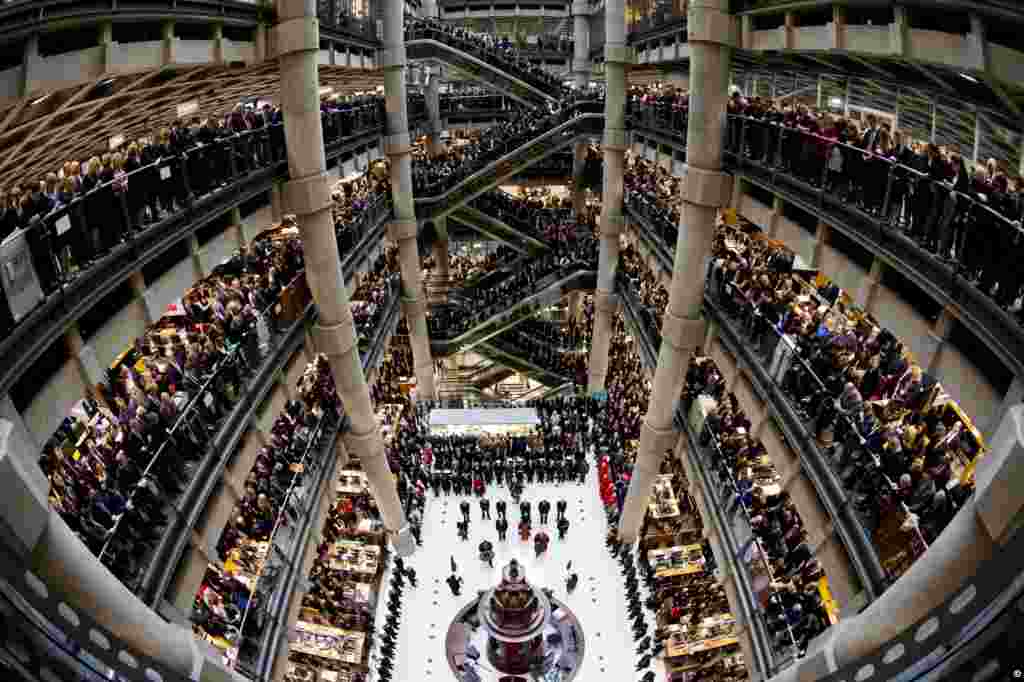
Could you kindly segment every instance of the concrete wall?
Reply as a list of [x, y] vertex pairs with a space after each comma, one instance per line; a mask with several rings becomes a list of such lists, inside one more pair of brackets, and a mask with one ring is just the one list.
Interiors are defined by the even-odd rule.
[[927, 368], [938, 346], [939, 339], [932, 333], [932, 324], [922, 317], [914, 308], [893, 291], [884, 285], [879, 285], [869, 310], [880, 322], [894, 333], [915, 356], [917, 361], [922, 367]]
[[857, 52], [877, 54], [889, 54], [893, 52], [891, 44], [891, 26], [847, 25], [845, 37], [847, 49]]
[[73, 360], [66, 363], [44, 383], [32, 401], [22, 414], [27, 427], [38, 443], [43, 443], [52, 436], [58, 425], [70, 412], [73, 405], [84, 397], [88, 388], [81, 377], [76, 362]]
[[154, 318], [158, 318], [168, 305], [179, 299], [182, 295], [195, 281], [195, 274], [191, 257], [187, 257], [162, 275], [154, 282], [147, 282], [147, 296], [153, 312]]
[[855, 293], [861, 285], [863, 280], [867, 275], [866, 271], [861, 268], [841, 253], [830, 246], [824, 245], [820, 252], [820, 261], [817, 266], [824, 272], [840, 287]]
[[131, 43], [115, 43], [112, 52], [112, 59], [111, 70], [122, 73], [147, 70], [161, 66], [163, 62], [163, 41], [147, 41]]
[[81, 50], [73, 51], [41, 59], [33, 63], [29, 72], [28, 92], [58, 89], [97, 78], [102, 74], [103, 47], [96, 46]]
[[[141, 299], [134, 299], [111, 318], [86, 341], [93, 348], [98, 362], [101, 368], [107, 368], [116, 357], [130, 346], [138, 336], [144, 333], [146, 326], [145, 308]], [[83, 397], [79, 393], [78, 398]]]
[[185, 40], [179, 39], [176, 44], [175, 49], [175, 62], [182, 64], [197, 64], [208, 63], [213, 62], [214, 50], [213, 40]]
[[945, 391], [955, 399], [966, 413], [970, 415], [979, 430], [986, 432], [998, 425], [992, 422], [998, 419], [997, 413], [1003, 398], [987, 380], [980, 370], [961, 352], [947, 342], [936, 355], [932, 368], [932, 373], [942, 384]]
[[796, 254], [801, 257], [806, 264], [812, 263], [816, 240], [814, 235], [808, 232], [802, 227], [784, 216], [778, 216], [776, 220], [776, 231], [774, 237], [782, 241]]
[[907, 56], [922, 61], [935, 62], [957, 67], [969, 63], [967, 55], [968, 42], [966, 36], [939, 31], [912, 28], [907, 31], [908, 47]]

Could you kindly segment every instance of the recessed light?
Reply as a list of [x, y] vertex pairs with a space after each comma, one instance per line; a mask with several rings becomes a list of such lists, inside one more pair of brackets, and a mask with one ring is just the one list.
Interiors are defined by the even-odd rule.
[[42, 102], [48, 98], [53, 93], [47, 93], [47, 94], [40, 97], [34, 100], [30, 103], [30, 106], [34, 106]]
[[966, 73], [960, 72], [959, 75], [963, 78], [973, 83], [977, 83], [980, 81], [974, 77]]

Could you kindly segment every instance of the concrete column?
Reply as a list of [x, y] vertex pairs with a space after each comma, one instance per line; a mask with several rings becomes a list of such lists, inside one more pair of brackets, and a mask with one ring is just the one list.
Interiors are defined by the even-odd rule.
[[825, 222], [819, 221], [816, 228], [814, 250], [813, 250], [811, 268], [819, 268], [822, 260], [821, 256], [827, 244], [830, 228]]
[[833, 5], [832, 38], [832, 49], [845, 49], [846, 41], [846, 15], [845, 6], [837, 4]]
[[873, 308], [874, 298], [879, 286], [884, 272], [885, 264], [881, 259], [877, 257], [873, 259], [871, 269], [867, 276], [863, 278], [859, 287], [856, 291], [851, 293], [854, 299], [855, 304], [867, 312], [871, 312]]
[[135, 298], [135, 302], [141, 306], [146, 323], [149, 324], [160, 318], [159, 310], [153, 310], [154, 306], [151, 302], [147, 287], [143, 275], [141, 271], [136, 271], [130, 274], [128, 281]]
[[225, 63], [225, 40], [223, 36], [223, 25], [219, 23], [214, 23], [211, 27], [211, 40], [213, 44], [213, 62], [217, 64], [221, 64]]
[[275, 179], [272, 184], [270, 191], [271, 205], [271, 211], [272, 221], [276, 227], [283, 219], [284, 211], [282, 197], [283, 180]]
[[894, 17], [894, 21], [890, 26], [890, 49], [891, 53], [897, 56], [905, 56], [908, 52], [908, 23], [907, 8], [900, 4], [893, 5]]
[[[175, 22], [172, 20], [167, 20], [162, 23], [161, 28], [163, 47], [162, 64], [166, 66], [175, 63], [176, 56], [175, 51], [175, 39], [174, 32]], [[257, 36], [261, 33], [257, 30]]]
[[946, 307], [940, 313], [928, 334], [935, 345], [935, 350], [929, 358], [922, 358], [918, 361], [926, 371], [942, 381], [941, 373], [938, 371], [940, 358], [945, 349], [948, 338], [952, 330], [955, 317], [951, 308]]
[[671, 290], [662, 330], [662, 342], [633, 476], [620, 522], [619, 535], [627, 541], [635, 539], [640, 528], [651, 487], [666, 445], [674, 440], [673, 415], [690, 352], [703, 344], [705, 325], [701, 317], [705, 260], [710, 251], [719, 207], [727, 203], [731, 195], [731, 176], [721, 172], [723, 131], [731, 60], [729, 40], [732, 19], [728, 13], [728, 0], [699, 0], [690, 3], [688, 11], [688, 30], [690, 49], [690, 114], [687, 135], [688, 164], [683, 184], [683, 207], [675, 255]]
[[567, 300], [567, 320], [578, 320], [580, 314], [582, 297], [582, 292], [578, 291], [573, 291], [569, 293]]
[[590, 79], [591, 71], [589, 60], [590, 36], [589, 25], [590, 9], [586, 0], [573, 0], [571, 8], [573, 27], [574, 53], [572, 63], [572, 70], [574, 82], [574, 87], [581, 89], [586, 87]]
[[773, 208], [769, 224], [766, 228], [768, 236], [774, 237], [777, 233], [778, 229], [778, 224], [784, 213], [784, 201], [781, 197], [776, 195], [773, 200]]
[[32, 474], [40, 485], [48, 485], [45, 481], [45, 476], [38, 464], [36, 457], [41, 451], [41, 444], [29, 428], [23, 417], [16, 407], [9, 394], [5, 393], [0, 396], [0, 426], [5, 422], [9, 423], [15, 442], [25, 445], [15, 450], [13, 454], [17, 455], [26, 466], [26, 470]]
[[784, 49], [794, 49], [796, 45], [796, 32], [798, 25], [797, 16], [792, 12], [787, 12], [785, 15], [783, 28], [784, 36]]
[[[276, 28], [276, 45], [280, 63], [281, 103], [284, 116], [290, 180], [283, 189], [284, 206], [297, 215], [305, 253], [307, 280], [319, 310], [319, 320], [312, 332], [318, 350], [327, 356], [335, 383], [352, 426], [345, 436], [348, 448], [357, 452], [366, 472], [385, 526], [401, 555], [410, 555], [415, 549], [384, 453], [383, 444], [361, 365], [347, 290], [341, 269], [332, 217], [331, 183], [326, 169], [319, 104], [318, 60], [319, 42], [315, 5], [304, 0], [282, 0], [278, 4], [279, 22]], [[396, 20], [401, 29], [401, 11]]]
[[101, 73], [106, 74], [110, 72], [112, 68], [114, 60], [113, 52], [115, 48], [112, 32], [112, 21], [102, 21], [98, 26], [98, 42], [101, 49], [100, 63], [101, 67]]
[[65, 331], [65, 344], [83, 382], [91, 390], [97, 385], [106, 382], [95, 350], [83, 339], [76, 323]]
[[22, 79], [20, 85], [20, 96], [25, 97], [29, 96], [32, 92], [32, 85], [35, 71], [38, 67], [41, 58], [39, 54], [38, 35], [31, 35], [26, 40], [22, 65]]
[[390, 161], [394, 221], [389, 226], [389, 238], [399, 246], [404, 307], [410, 332], [410, 337], [417, 380], [417, 394], [419, 398], [431, 399], [435, 396], [434, 375], [425, 315], [425, 299], [422, 284], [422, 274], [417, 244], [417, 223], [413, 199], [410, 138], [408, 128], [405, 75], [406, 69], [402, 0], [388, 0], [384, 31], [384, 46], [380, 54], [385, 77], [387, 132], [385, 152]]
[[189, 243], [190, 257], [192, 262], [194, 281], [199, 281], [205, 277], [205, 273], [202, 261], [203, 250], [196, 235], [192, 234], [189, 239]]
[[268, 48], [267, 27], [262, 24], [257, 24], [254, 33], [254, 43], [255, 59], [257, 63], [264, 61], [268, 58]]
[[426, 104], [429, 120], [430, 136], [429, 134], [428, 148], [429, 154], [433, 157], [441, 155], [445, 152], [445, 147], [441, 139], [441, 134], [444, 129], [439, 107], [439, 92], [441, 69], [439, 65], [428, 66], [429, 78], [426, 93]]
[[587, 143], [577, 143], [574, 148], [573, 181], [572, 196], [574, 213], [581, 216], [585, 211], [586, 193], [582, 186], [586, 155], [588, 147]]
[[858, 614], [842, 621], [831, 628], [819, 647], [773, 678], [773, 682], [795, 682], [808, 679], [817, 679], [851, 664], [864, 656], [882, 649], [897, 636], [913, 626], [963, 588], [1011, 537], [1024, 500], [1018, 493], [1024, 483], [1024, 469], [1017, 464], [1024, 451], [1024, 406], [1015, 406], [1004, 418], [990, 444], [990, 452], [977, 465], [975, 494], [969, 499], [926, 552], [879, 598]]
[[432, 251], [436, 266], [435, 275], [443, 280], [447, 281], [450, 277], [449, 270], [449, 242], [446, 224], [446, 217], [433, 220], [437, 237], [432, 247]]
[[750, 15], [743, 15], [740, 19], [740, 47], [747, 49], [753, 49], [753, 17]]
[[988, 64], [986, 44], [986, 32], [983, 18], [979, 15], [975, 14], [970, 14], [971, 32], [966, 37], [966, 51], [967, 62], [970, 67], [982, 71], [987, 70]]
[[604, 390], [608, 363], [608, 355], [617, 303], [613, 298], [615, 279], [619, 256], [619, 240], [624, 224], [622, 212], [624, 155], [628, 147], [625, 126], [625, 67], [631, 60], [631, 53], [625, 38], [625, 12], [623, 0], [611, 0], [606, 6], [605, 78], [606, 92], [605, 130], [602, 145], [605, 166], [603, 176], [602, 211], [600, 218], [600, 248], [592, 348], [590, 358], [589, 391], [593, 393]]

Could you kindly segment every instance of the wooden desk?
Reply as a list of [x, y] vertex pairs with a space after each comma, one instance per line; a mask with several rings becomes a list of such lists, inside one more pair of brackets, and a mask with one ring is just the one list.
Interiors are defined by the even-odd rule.
[[[333, 570], [354, 572], [372, 576], [377, 574], [380, 562], [381, 547], [354, 541], [341, 540], [331, 546], [328, 557], [328, 564]], [[353, 554], [359, 558], [353, 559]]]
[[738, 643], [738, 638], [733, 636], [723, 636], [692, 642], [683, 642], [677, 645], [674, 640], [670, 639], [666, 648], [666, 657], [673, 658], [692, 655], [701, 652], [723, 647]]
[[[653, 518], [659, 519], [666, 518], [671, 518], [680, 514], [680, 508], [679, 503], [672, 485], [673, 476], [669, 474], [664, 474], [658, 476], [655, 480], [654, 489], [652, 492], [652, 499], [656, 499], [657, 495], [662, 495], [662, 502], [655, 501], [649, 504], [649, 511]], [[661, 507], [665, 507], [664, 512]]]
[[300, 620], [295, 624], [295, 638], [290, 647], [291, 652], [300, 653], [359, 666], [362, 662], [365, 645], [365, 632], [347, 630]]

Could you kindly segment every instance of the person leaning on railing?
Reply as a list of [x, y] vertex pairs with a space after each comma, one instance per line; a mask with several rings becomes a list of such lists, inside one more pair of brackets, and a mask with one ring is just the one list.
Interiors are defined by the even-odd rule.
[[795, 277], [767, 268], [769, 248], [751, 240], [744, 265], [734, 250], [726, 247], [724, 240], [716, 239], [716, 256], [738, 267], [730, 268], [734, 315], [747, 308], [753, 296], [768, 289], [768, 296], [757, 308], [755, 315], [795, 341], [799, 358], [782, 380], [782, 387], [813, 423], [813, 429], [843, 485], [853, 493], [853, 500], [869, 531], [874, 531], [883, 516], [898, 508], [897, 483], [906, 473], [915, 487], [931, 480], [945, 493], [942, 499], [931, 496], [920, 507], [928, 543], [941, 531], [948, 506], [957, 507], [970, 494], [971, 482], [954, 480], [953, 464], [974, 458], [979, 446], [963, 423], [935, 399], [941, 389], [935, 380], [908, 359], [898, 339], [869, 320], [859, 323], [829, 315], [831, 307], [800, 297], [802, 287], [778, 282]]
[[1020, 317], [1024, 277], [1015, 265], [1024, 255], [1024, 241], [1020, 228], [1022, 205], [1019, 179], [1009, 177], [1007, 163], [993, 159], [972, 165], [955, 146], [912, 140], [907, 130], [892, 130], [888, 123], [871, 113], [862, 122], [834, 113], [757, 97], [746, 99], [734, 92], [729, 104], [728, 147], [750, 159], [794, 176], [813, 187], [835, 194], [844, 203], [901, 232], [951, 265], [1000, 305]]

